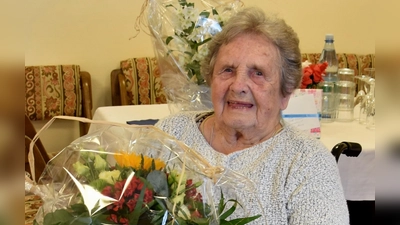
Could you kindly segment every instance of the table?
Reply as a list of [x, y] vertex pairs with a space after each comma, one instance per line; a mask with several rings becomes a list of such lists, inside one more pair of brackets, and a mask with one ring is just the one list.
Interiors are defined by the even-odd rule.
[[[342, 155], [338, 163], [339, 170], [343, 186], [346, 199], [353, 201], [366, 201], [364, 200], [375, 201], [375, 195], [374, 164], [375, 152], [375, 131], [366, 129], [365, 125], [360, 125], [357, 121], [347, 122], [321, 123], [321, 141], [328, 149], [332, 149], [336, 144], [344, 141], [357, 142], [361, 144], [363, 149], [360, 155], [355, 158]], [[154, 119], [158, 119], [166, 116], [170, 114], [168, 104], [155, 104], [151, 105], [140, 105], [118, 106], [99, 107], [94, 113], [93, 120], [101, 120], [121, 123], [126, 124], [127, 121], [135, 120]], [[93, 123], [89, 129], [89, 133], [97, 128]]]

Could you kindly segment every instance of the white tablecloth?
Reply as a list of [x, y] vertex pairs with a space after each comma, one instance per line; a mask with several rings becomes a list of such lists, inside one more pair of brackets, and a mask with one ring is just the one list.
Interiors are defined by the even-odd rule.
[[[361, 144], [363, 149], [360, 155], [355, 158], [342, 155], [339, 160], [338, 165], [345, 194], [346, 200], [375, 200], [375, 182], [374, 178], [375, 154], [375, 134], [374, 130], [365, 129], [365, 125], [361, 125], [356, 121], [349, 123], [340, 122], [326, 123], [322, 123], [321, 128], [321, 141], [330, 150], [337, 144], [343, 141], [357, 142]], [[167, 104], [155, 104], [153, 105], [141, 105], [119, 106], [100, 107], [94, 112], [93, 120], [100, 120], [123, 123], [124, 125], [128, 121], [134, 120], [157, 119], [167, 116], [170, 112]], [[92, 123], [89, 133], [96, 129], [96, 125]]]

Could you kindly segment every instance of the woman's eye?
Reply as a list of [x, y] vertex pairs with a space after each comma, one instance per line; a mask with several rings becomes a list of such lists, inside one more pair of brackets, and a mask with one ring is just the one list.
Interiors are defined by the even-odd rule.
[[263, 73], [259, 71], [255, 71], [254, 75], [255, 74], [257, 76], [264, 76], [264, 74]]
[[230, 68], [226, 68], [222, 71], [229, 73], [233, 72], [234, 71]]

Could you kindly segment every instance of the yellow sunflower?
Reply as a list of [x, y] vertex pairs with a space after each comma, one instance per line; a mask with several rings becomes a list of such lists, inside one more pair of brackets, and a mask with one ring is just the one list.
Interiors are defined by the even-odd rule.
[[[147, 156], [138, 155], [133, 153], [129, 153], [123, 152], [122, 151], [114, 155], [114, 157], [119, 165], [125, 167], [131, 167], [136, 170], [145, 169], [143, 170], [147, 170], [151, 169], [152, 161], [154, 161], [155, 167], [156, 170], [160, 170], [165, 167], [165, 162], [159, 159], [155, 159]], [[141, 166], [142, 158], [143, 156], [143, 167]]]

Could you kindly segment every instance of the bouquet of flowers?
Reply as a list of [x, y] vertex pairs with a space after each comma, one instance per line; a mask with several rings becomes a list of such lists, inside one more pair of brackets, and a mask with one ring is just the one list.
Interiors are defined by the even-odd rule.
[[[130, 128], [111, 126], [104, 129], [82, 137], [74, 141], [49, 162], [39, 180], [35, 193], [41, 196], [44, 202], [35, 219], [34, 224], [52, 225], [67, 224], [124, 224], [128, 225], [145, 224], [180, 224], [246, 224], [260, 217], [260, 215], [250, 215], [242, 205], [239, 196], [232, 195], [232, 190], [237, 192], [239, 187], [247, 192], [247, 196], [252, 196], [254, 190], [249, 180], [239, 174], [224, 168], [212, 167], [198, 154], [160, 130], [150, 126], [134, 126]], [[224, 197], [225, 192], [229, 198]]]
[[208, 52], [207, 44], [215, 34], [221, 31], [225, 21], [243, 5], [239, 0], [224, 0], [220, 1], [212, 0], [193, 0], [189, 2], [185, 0], [150, 0], [148, 10], [148, 23], [152, 36], [157, 58], [160, 66], [161, 78], [170, 103], [178, 104], [178, 110], [206, 110], [212, 108], [212, 104], [210, 99], [209, 87], [205, 84], [205, 80], [200, 72], [200, 64], [203, 58]]
[[325, 75], [325, 71], [328, 65], [327, 62], [322, 63], [312, 64], [307, 61], [306, 61], [302, 63], [303, 70], [302, 68], [303, 74], [301, 86], [302, 89], [317, 89], [318, 84], [322, 81], [323, 81], [323, 76]]

